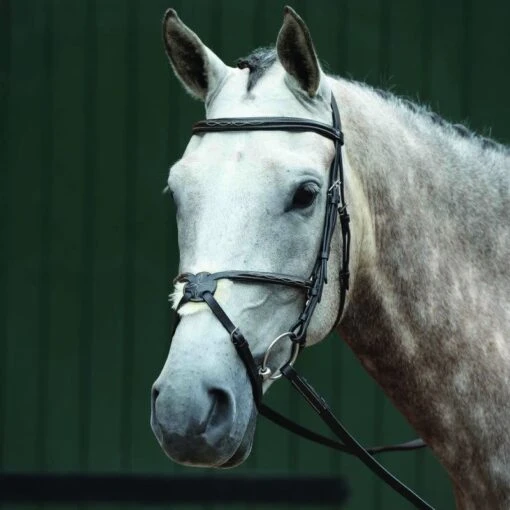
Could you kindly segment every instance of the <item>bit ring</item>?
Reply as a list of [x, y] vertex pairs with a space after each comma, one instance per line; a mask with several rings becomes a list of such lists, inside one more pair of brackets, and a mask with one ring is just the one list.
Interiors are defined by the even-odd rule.
[[[264, 381], [268, 380], [276, 380], [282, 377], [281, 369], [277, 369], [274, 374], [267, 364], [270, 352], [275, 345], [282, 339], [288, 337], [290, 338], [296, 335], [294, 333], [289, 331], [282, 334], [275, 338], [271, 343], [265, 352], [262, 364], [259, 369], [259, 374]], [[300, 347], [297, 343], [293, 342], [291, 355], [289, 360], [286, 364], [293, 366], [296, 360], [299, 353]]]

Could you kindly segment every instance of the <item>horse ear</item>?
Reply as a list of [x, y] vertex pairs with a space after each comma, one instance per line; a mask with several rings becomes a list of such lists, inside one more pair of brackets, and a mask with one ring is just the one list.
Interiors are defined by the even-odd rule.
[[279, 59], [284, 68], [297, 82], [302, 89], [307, 92], [310, 97], [314, 97], [318, 91], [321, 75], [320, 67], [309, 30], [305, 23], [297, 13], [290, 6], [285, 6], [283, 24], [278, 35], [276, 47]]
[[228, 68], [219, 57], [203, 44], [196, 34], [181, 21], [174, 9], [167, 9], [163, 19], [163, 38], [166, 51], [174, 72], [188, 92], [198, 99], [205, 100], [208, 94], [213, 91], [226, 73]]

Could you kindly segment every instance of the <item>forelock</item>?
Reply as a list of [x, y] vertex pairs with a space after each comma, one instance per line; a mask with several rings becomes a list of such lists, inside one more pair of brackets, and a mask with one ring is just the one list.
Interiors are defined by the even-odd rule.
[[249, 75], [247, 85], [247, 92], [251, 91], [256, 84], [265, 73], [275, 62], [277, 58], [276, 48], [265, 47], [267, 48], [259, 48], [255, 50], [249, 55], [247, 57], [241, 58], [236, 62], [237, 67], [241, 69], [249, 68]]

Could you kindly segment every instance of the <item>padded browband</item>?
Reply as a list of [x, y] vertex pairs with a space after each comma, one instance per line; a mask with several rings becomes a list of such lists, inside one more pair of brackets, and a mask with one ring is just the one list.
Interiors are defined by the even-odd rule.
[[245, 131], [253, 131], [257, 130], [266, 131], [293, 131], [300, 132], [311, 131], [338, 142], [343, 146], [343, 134], [340, 129], [315, 121], [305, 119], [289, 117], [251, 117], [243, 118], [220, 118], [201, 120], [193, 125], [192, 130], [194, 134], [204, 132]]

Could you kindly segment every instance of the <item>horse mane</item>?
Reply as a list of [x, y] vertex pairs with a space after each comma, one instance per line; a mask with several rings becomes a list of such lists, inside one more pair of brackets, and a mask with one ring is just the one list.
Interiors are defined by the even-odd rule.
[[[367, 84], [353, 80], [346, 80], [355, 85], [370, 89], [385, 100], [400, 108], [404, 109], [430, 121], [434, 125], [439, 126], [447, 134], [470, 140], [479, 145], [484, 149], [510, 154], [510, 147], [496, 141], [488, 137], [480, 135], [471, 130], [463, 124], [459, 123], [451, 123], [433, 111], [428, 106], [419, 104], [407, 98], [401, 97], [387, 90], [371, 86]], [[277, 61], [277, 53], [275, 47], [261, 47], [256, 49], [246, 57], [239, 58], [236, 62], [236, 66], [241, 69], [249, 68], [249, 76], [247, 84], [247, 91], [250, 92], [264, 75], [267, 70]], [[333, 76], [329, 76], [335, 79], [345, 79]]]
[[357, 82], [352, 82], [363, 86], [368, 87], [378, 95], [387, 101], [398, 107], [403, 108], [415, 114], [428, 119], [431, 123], [440, 127], [448, 134], [470, 140], [481, 145], [482, 149], [495, 150], [501, 152], [510, 152], [510, 147], [488, 137], [479, 134], [471, 130], [463, 124], [459, 123], [451, 123], [432, 110], [426, 105], [421, 105], [407, 98], [398, 96], [389, 91], [373, 87]]

